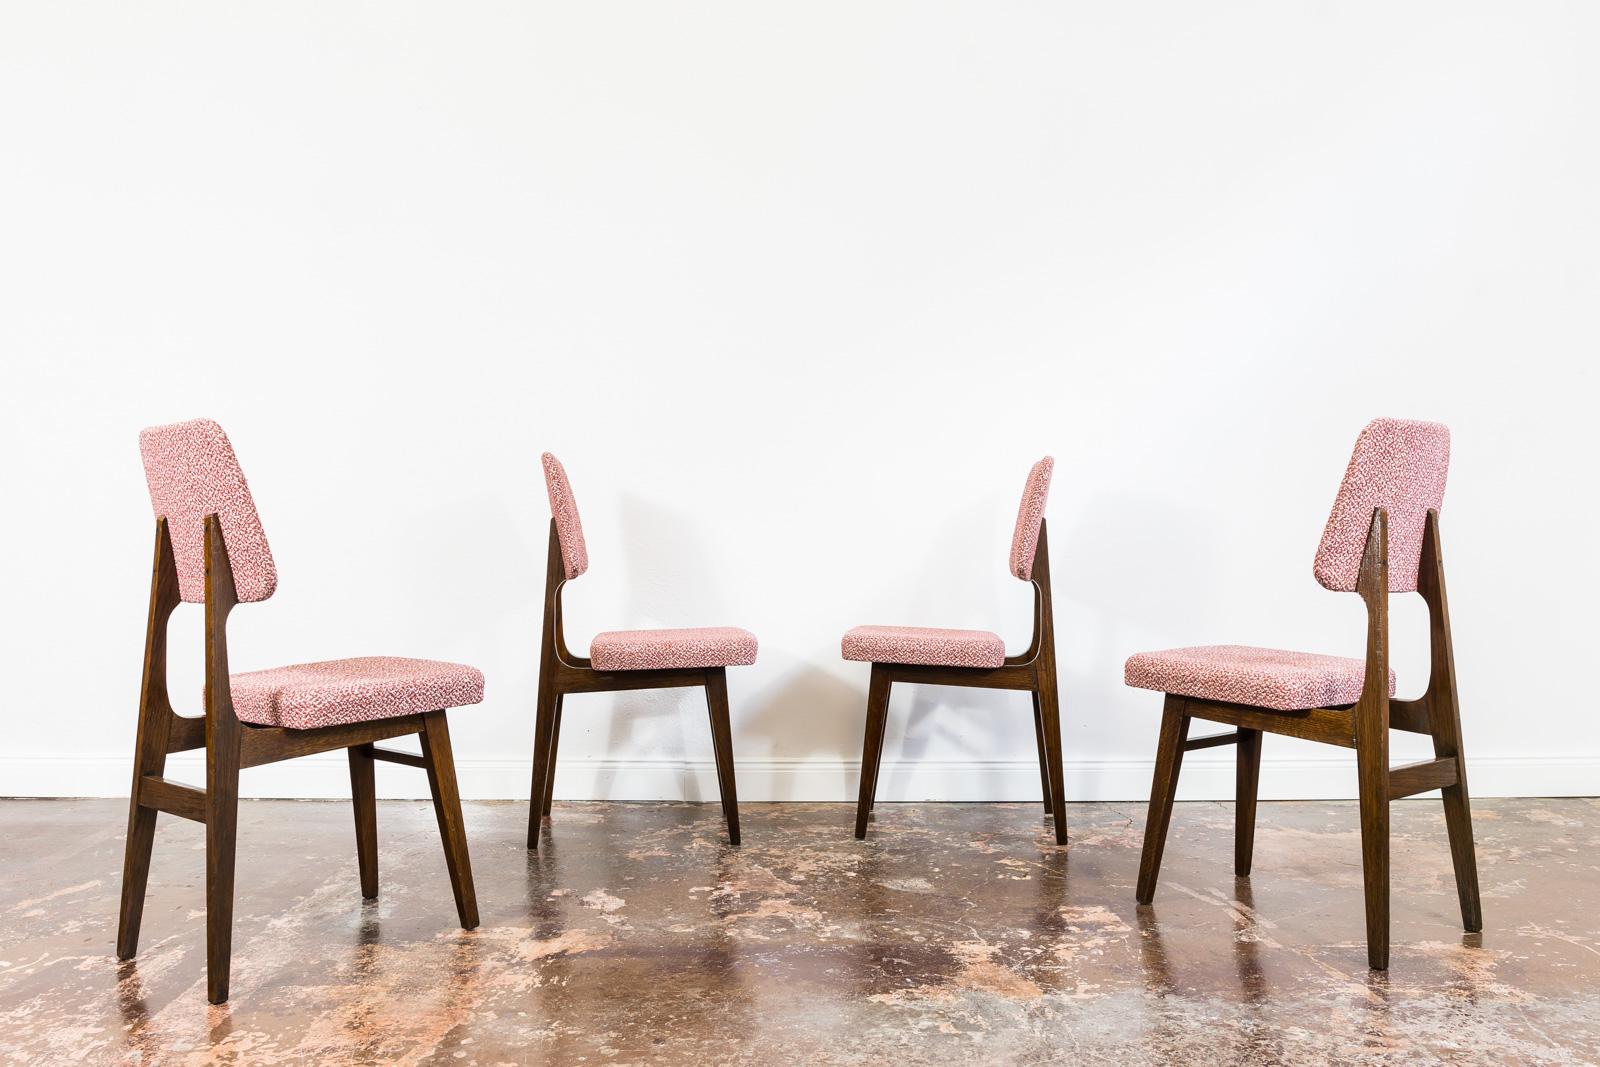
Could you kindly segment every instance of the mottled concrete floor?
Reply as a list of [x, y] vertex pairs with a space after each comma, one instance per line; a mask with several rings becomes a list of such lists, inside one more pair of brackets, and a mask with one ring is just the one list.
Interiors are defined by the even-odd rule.
[[1439, 804], [1421, 799], [1395, 805], [1395, 949], [1387, 977], [1365, 968], [1356, 810], [1348, 803], [1263, 804], [1253, 878], [1231, 877], [1231, 805], [1179, 804], [1156, 905], [1140, 910], [1132, 900], [1142, 825], [1141, 805], [1072, 805], [1070, 848], [1054, 848], [1036, 805], [883, 805], [867, 843], [852, 840], [850, 807], [837, 804], [747, 805], [742, 849], [726, 848], [714, 805], [560, 803], [540, 855], [525, 852], [522, 804], [480, 803], [466, 807], [484, 925], [472, 935], [458, 930], [430, 809], [412, 801], [381, 804], [382, 901], [360, 901], [348, 805], [310, 802], [245, 802], [241, 815], [232, 1002], [215, 1008], [204, 1003], [203, 828], [163, 817], [138, 962], [112, 957], [125, 805], [112, 801], [0, 801], [0, 1057], [7, 1063], [193, 1062], [690, 1064], [1596, 1063], [1600, 1054], [1600, 800], [1479, 801], [1475, 813], [1487, 925], [1482, 936], [1462, 936]]

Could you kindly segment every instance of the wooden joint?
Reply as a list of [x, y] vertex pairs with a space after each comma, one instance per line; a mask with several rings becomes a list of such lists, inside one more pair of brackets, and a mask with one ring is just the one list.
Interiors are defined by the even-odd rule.
[[426, 762], [422, 756], [401, 751], [370, 745], [370, 755], [372, 759], [426, 770]]
[[139, 805], [201, 823], [206, 822], [206, 795], [204, 791], [152, 775], [144, 775], [139, 780], [138, 799]]
[[1239, 740], [1239, 733], [1236, 731], [1212, 735], [1187, 740], [1183, 747], [1184, 751], [1190, 751], [1233, 744], [1237, 744]]
[[1457, 762], [1455, 756], [1398, 766], [1390, 769], [1388, 777], [1388, 799], [1393, 800], [1435, 789], [1456, 785], [1459, 781]]

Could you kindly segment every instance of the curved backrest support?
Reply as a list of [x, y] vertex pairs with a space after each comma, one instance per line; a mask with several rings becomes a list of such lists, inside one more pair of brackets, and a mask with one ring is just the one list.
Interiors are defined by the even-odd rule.
[[555, 522], [566, 579], [570, 580], [581, 576], [589, 567], [585, 540], [576, 501], [563, 466], [553, 454], [547, 452], [541, 455], [552, 516]]
[[1009, 561], [1011, 573], [1020, 580], [1031, 580], [1041, 524], [1046, 506], [1053, 469], [1053, 457], [1046, 456], [1033, 465], [1028, 475], [1018, 512]]
[[1313, 571], [1318, 582], [1332, 591], [1356, 591], [1363, 552], [1376, 507], [1387, 511], [1389, 591], [1398, 592], [1416, 591], [1428, 511], [1441, 507], [1449, 465], [1450, 432], [1440, 423], [1385, 418], [1373, 420], [1363, 430], [1357, 440], [1316, 555]]
[[204, 601], [204, 518], [212, 513], [218, 514], [239, 602], [257, 602], [271, 597], [278, 583], [275, 564], [249, 488], [228, 437], [217, 422], [205, 418], [148, 428], [140, 432], [140, 449], [154, 513], [167, 519], [181, 599], [196, 604]]

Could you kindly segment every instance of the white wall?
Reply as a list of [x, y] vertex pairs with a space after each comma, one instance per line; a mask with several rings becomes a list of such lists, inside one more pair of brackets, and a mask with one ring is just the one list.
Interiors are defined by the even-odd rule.
[[[866, 668], [839, 661], [838, 635], [862, 621], [995, 628], [1019, 649], [1028, 634], [1029, 591], [1004, 571], [1010, 524], [1027, 465], [1047, 451], [1059, 461], [1050, 511], [1072, 797], [1144, 798], [1160, 697], [1121, 686], [1123, 657], [1145, 648], [1229, 640], [1358, 654], [1364, 634], [1360, 603], [1314, 585], [1310, 558], [1356, 431], [1375, 414], [1443, 419], [1456, 434], [1444, 529], [1471, 771], [1477, 793], [1600, 792], [1600, 725], [1591, 688], [1596, 580], [1593, 416], [1600, 260], [1600, 77], [1593, 59], [1600, 9], [1585, 3], [1128, 4], [964, 3], [115, 3], [101, 1], [0, 7], [0, 246], [6, 703], [0, 794], [125, 793], [133, 735], [152, 524], [134, 439], [141, 425], [208, 414], [228, 427], [251, 479], [283, 577], [276, 599], [235, 613], [236, 668], [377, 652], [462, 659], [486, 670], [489, 700], [453, 716], [456, 750], [471, 795], [526, 795], [547, 509], [536, 457], [548, 447], [564, 458], [583, 506], [594, 570], [569, 589], [574, 644], [605, 628], [737, 623], [760, 634], [760, 663], [729, 674], [744, 798], [846, 797], [860, 750]], [[925, 688], [898, 694], [891, 718], [885, 795], [948, 798], [1036, 796], [1031, 717], [1024, 697]], [[682, 692], [569, 699], [559, 791], [566, 796], [712, 796], [704, 705]], [[1352, 795], [1348, 753], [1271, 739], [1263, 791], [1276, 796]], [[311, 759], [245, 776], [257, 792], [341, 795], [343, 760]], [[1402, 692], [1424, 684], [1423, 614], [1408, 596], [1396, 619]], [[198, 706], [198, 609], [184, 609], [177, 632], [176, 693]], [[1231, 756], [1217, 750], [1190, 761], [1190, 795], [1231, 796]], [[386, 767], [383, 788], [415, 795], [421, 775]]]

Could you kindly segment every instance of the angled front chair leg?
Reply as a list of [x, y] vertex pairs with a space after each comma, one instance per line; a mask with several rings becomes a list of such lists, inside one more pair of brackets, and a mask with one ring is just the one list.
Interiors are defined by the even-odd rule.
[[549, 817], [551, 813], [559, 747], [559, 740], [562, 721], [563, 697], [557, 693], [554, 700], [553, 719], [551, 726], [551, 734], [545, 780], [545, 788], [542, 807], [543, 817]]
[[181, 601], [167, 520], [163, 517], [157, 519], [154, 557], [133, 774], [116, 947], [119, 960], [129, 960], [136, 954], [159, 810], [140, 801], [144, 777], [162, 778], [174, 716], [171, 708], [166, 684], [167, 638], [170, 616]]
[[1262, 742], [1262, 730], [1241, 728], [1237, 730], [1236, 751], [1236, 794], [1235, 873], [1237, 877], [1247, 877], [1251, 872]]
[[1168, 695], [1164, 709], [1146, 824], [1136, 896], [1138, 904], [1147, 905], [1152, 902], [1158, 878], [1189, 726], [1189, 716], [1185, 713], [1183, 698]]
[[705, 685], [721, 803], [731, 844], [740, 845], [740, 835], [729, 707], [725, 669], [718, 668], [706, 671]]
[[855, 838], [865, 839], [868, 819], [874, 805], [892, 683], [889, 673], [877, 663], [871, 669], [856, 823]]
[[445, 711], [435, 710], [423, 714], [422, 744], [424, 764], [431, 792], [453, 894], [462, 928], [472, 930], [479, 926], [479, 916]]
[[374, 746], [370, 743], [349, 747], [347, 752], [352, 788], [352, 796], [356, 831], [359, 875], [363, 899], [375, 899], [379, 894]]

